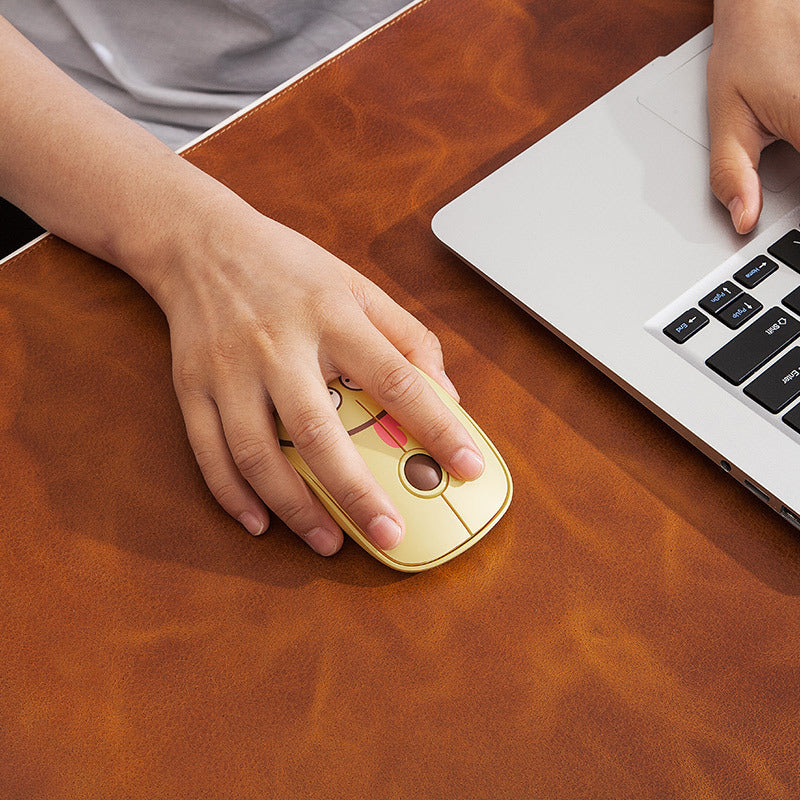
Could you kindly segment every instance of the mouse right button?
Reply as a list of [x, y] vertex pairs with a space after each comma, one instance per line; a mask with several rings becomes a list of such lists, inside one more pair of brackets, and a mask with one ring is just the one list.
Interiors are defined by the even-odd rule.
[[405, 519], [406, 527], [406, 535], [397, 547], [383, 552], [386, 557], [397, 564], [408, 567], [424, 565], [443, 557], [470, 540], [470, 534], [441, 497], [417, 498], [409, 495], [410, 502], [399, 502], [398, 506]]
[[504, 463], [492, 446], [482, 437], [473, 432], [473, 438], [484, 456], [485, 468], [481, 476], [473, 481], [451, 481], [442, 494], [473, 535], [482, 531], [490, 524], [494, 524], [506, 509], [510, 501], [512, 489], [510, 476]]

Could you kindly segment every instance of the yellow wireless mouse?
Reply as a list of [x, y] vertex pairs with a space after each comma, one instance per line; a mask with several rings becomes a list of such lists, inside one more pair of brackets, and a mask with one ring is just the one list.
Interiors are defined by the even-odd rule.
[[289, 461], [307, 483], [342, 530], [379, 561], [397, 570], [411, 572], [426, 570], [450, 560], [472, 546], [494, 526], [506, 511], [512, 496], [512, 481], [507, 466], [493, 444], [465, 411], [433, 380], [419, 371], [470, 434], [483, 455], [486, 469], [478, 479], [466, 482], [453, 478], [383, 409], [363, 390], [346, 377], [341, 377], [329, 384], [329, 391], [343, 425], [374, 476], [387, 492], [405, 521], [405, 536], [398, 546], [390, 550], [382, 550], [373, 544], [319, 482], [294, 447], [280, 419], [276, 417], [281, 448]]

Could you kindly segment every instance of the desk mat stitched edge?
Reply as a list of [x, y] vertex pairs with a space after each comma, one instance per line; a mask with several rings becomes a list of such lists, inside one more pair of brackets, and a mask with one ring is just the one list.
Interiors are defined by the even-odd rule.
[[[344, 57], [358, 49], [362, 45], [408, 16], [415, 11], [430, 3], [432, 0], [419, 0], [384, 23], [367, 35], [359, 38], [343, 51], [332, 57], [325, 60], [300, 78], [292, 82], [282, 89], [256, 105], [248, 111], [237, 116], [219, 129], [178, 154], [184, 158], [202, 148], [240, 123], [282, 98], [335, 64]], [[59, 238], [48, 232], [41, 239], [22, 251], [17, 255], [0, 265], [0, 272], [6, 271], [10, 266], [20, 264], [54, 238]]]

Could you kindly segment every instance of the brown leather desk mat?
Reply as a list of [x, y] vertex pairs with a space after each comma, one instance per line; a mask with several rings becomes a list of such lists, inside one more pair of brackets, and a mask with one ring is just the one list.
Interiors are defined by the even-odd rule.
[[387, 570], [350, 542], [333, 560], [320, 559], [281, 526], [254, 540], [215, 505], [194, 464], [171, 387], [167, 328], [154, 303], [126, 276], [50, 237], [0, 269], [0, 797], [7, 798], [796, 798], [800, 749], [800, 545], [796, 534], [683, 440], [442, 248], [428, 229], [431, 216], [446, 201], [660, 53], [666, 53], [710, 21], [712, 3], [702, 0], [593, 1], [430, 0], [193, 149], [188, 157], [229, 184], [260, 209], [305, 232], [370, 276], [438, 332], [465, 405], [500, 447], [515, 477], [515, 500], [501, 524], [468, 554], [430, 573], [406, 576]]

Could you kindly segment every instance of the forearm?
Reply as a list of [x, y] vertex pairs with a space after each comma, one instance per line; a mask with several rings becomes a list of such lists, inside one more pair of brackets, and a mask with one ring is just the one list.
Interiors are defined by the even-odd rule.
[[263, 532], [269, 523], [266, 503], [317, 551], [329, 555], [341, 545], [341, 533], [280, 451], [273, 413], [276, 409], [298, 451], [333, 497], [379, 547], [392, 548], [402, 536], [402, 517], [357, 452], [333, 407], [326, 383], [343, 373], [365, 390], [416, 437], [442, 467], [458, 478], [475, 479], [482, 469], [482, 456], [467, 432], [412, 366], [416, 365], [456, 394], [444, 373], [441, 350], [435, 336], [355, 270], [295, 231], [263, 216], [227, 188], [180, 158], [148, 133], [79, 88], [0, 17], [0, 192], [54, 233], [129, 272], [161, 305], [169, 324], [176, 392], [185, 416], [188, 436], [209, 486], [224, 508], [253, 534]]
[[[215, 207], [227, 204], [245, 204], [222, 185], [188, 163], [139, 126], [88, 93], [56, 67], [10, 25], [0, 17], [0, 111], [4, 136], [0, 137], [0, 193], [55, 234], [131, 273], [154, 297], [167, 269], [179, 258], [176, 249]], [[176, 220], [175, 208], [186, 212]]]

